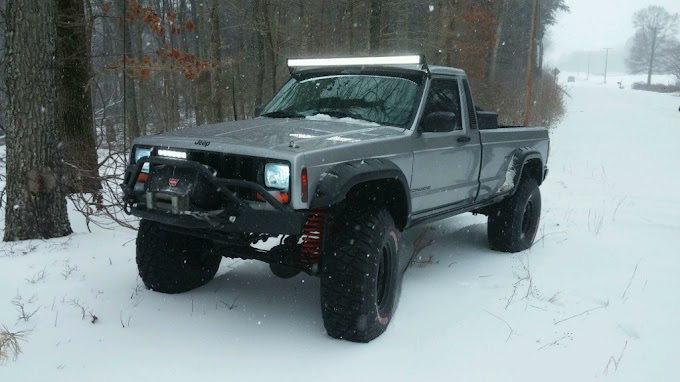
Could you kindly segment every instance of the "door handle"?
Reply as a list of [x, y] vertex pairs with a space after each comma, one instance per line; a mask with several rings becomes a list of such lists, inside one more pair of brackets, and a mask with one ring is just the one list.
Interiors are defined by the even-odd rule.
[[468, 136], [462, 136], [457, 139], [457, 142], [462, 143], [466, 143], [471, 141], [471, 138]]

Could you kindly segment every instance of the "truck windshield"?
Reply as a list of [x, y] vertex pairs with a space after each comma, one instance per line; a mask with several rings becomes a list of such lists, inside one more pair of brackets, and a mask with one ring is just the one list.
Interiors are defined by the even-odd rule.
[[262, 116], [273, 118], [301, 118], [319, 115], [326, 115], [337, 118], [351, 118], [385, 125], [403, 127], [408, 124], [417, 106], [416, 100], [419, 88], [419, 84], [407, 78], [371, 75], [332, 75], [299, 80], [291, 79], [272, 100], [262, 112]]

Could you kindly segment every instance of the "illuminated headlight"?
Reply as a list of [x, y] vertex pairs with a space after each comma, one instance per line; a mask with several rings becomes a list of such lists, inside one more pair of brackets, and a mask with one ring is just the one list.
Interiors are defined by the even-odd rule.
[[158, 153], [158, 156], [173, 158], [178, 159], [186, 159], [187, 157], [187, 153], [182, 151], [171, 150], [159, 149], [157, 153]]
[[266, 187], [278, 189], [283, 190], [287, 190], [289, 187], [290, 173], [290, 169], [288, 165], [284, 164], [273, 163], [269, 163], [265, 165], [265, 183]]
[[[136, 164], [141, 158], [148, 157], [151, 155], [151, 148], [145, 148], [139, 147], [135, 149], [134, 159]], [[149, 163], [145, 163], [142, 168], [142, 172], [144, 173], [148, 173], [149, 171]]]

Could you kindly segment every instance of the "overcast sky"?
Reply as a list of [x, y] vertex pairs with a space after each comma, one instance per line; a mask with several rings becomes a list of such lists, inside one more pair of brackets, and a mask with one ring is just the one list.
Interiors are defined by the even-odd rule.
[[546, 52], [550, 61], [557, 61], [562, 55], [581, 50], [600, 50], [608, 47], [613, 48], [622, 47], [633, 34], [632, 17], [635, 12], [650, 5], [657, 5], [662, 6], [672, 13], [680, 13], [680, 0], [565, 0], [572, 12], [561, 14], [558, 19], [558, 24], [551, 28], [552, 48]]

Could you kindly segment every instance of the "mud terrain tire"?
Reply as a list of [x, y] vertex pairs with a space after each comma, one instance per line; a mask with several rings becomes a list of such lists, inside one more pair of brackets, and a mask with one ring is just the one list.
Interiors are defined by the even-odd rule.
[[521, 182], [513, 195], [500, 203], [496, 209], [491, 211], [488, 217], [488, 237], [490, 248], [498, 251], [516, 253], [527, 249], [532, 246], [539, 225], [541, 212], [541, 195], [537, 182], [532, 178], [523, 176]]
[[211, 242], [190, 236], [164, 230], [159, 223], [146, 220], [141, 220], [138, 232], [136, 258], [140, 277], [147, 288], [158, 292], [172, 294], [185, 292], [204, 285], [213, 279], [219, 267], [222, 257], [214, 248]]
[[333, 229], [333, 236], [324, 255], [321, 280], [321, 305], [324, 324], [329, 336], [354, 342], [369, 342], [383, 333], [391, 320], [396, 307], [400, 280], [398, 269], [399, 232], [396, 228], [393, 218], [385, 208], [377, 211], [354, 214], [338, 218]]

